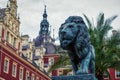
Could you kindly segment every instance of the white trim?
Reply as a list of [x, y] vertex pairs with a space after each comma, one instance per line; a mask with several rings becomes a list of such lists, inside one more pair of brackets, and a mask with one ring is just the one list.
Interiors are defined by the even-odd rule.
[[[13, 62], [12, 67], [12, 76], [15, 77], [16, 77], [17, 71], [17, 63]], [[13, 75], [13, 69], [15, 69], [15, 72]], [[15, 68], [14, 67], [15, 65]]]
[[39, 77], [37, 75], [36, 80], [39, 80]]
[[[4, 67], [3, 71], [8, 74], [9, 72], [9, 65], [10, 59], [7, 57], [5, 57], [4, 60], [4, 65], [3, 69]], [[6, 61], [8, 61], [7, 67], [7, 71], [5, 71], [5, 65], [6, 67], [5, 62]]]
[[[20, 66], [19, 71], [19, 80], [23, 80], [24, 68]], [[22, 70], [22, 79], [20, 76], [20, 70]]]
[[30, 78], [30, 73], [27, 69], [26, 71], [25, 80], [29, 80], [27, 79]]
[[31, 80], [35, 80], [35, 76], [32, 72], [31, 79]]

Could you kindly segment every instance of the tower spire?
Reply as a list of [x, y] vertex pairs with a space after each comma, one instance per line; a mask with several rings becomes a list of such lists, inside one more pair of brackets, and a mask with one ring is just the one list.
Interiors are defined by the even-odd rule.
[[46, 5], [44, 5], [44, 8], [43, 19], [47, 19], [46, 7]]
[[44, 6], [43, 19], [40, 24], [40, 30], [39, 34], [41, 35], [45, 35], [45, 36], [49, 34], [49, 23], [47, 19], [46, 6], [45, 4]]

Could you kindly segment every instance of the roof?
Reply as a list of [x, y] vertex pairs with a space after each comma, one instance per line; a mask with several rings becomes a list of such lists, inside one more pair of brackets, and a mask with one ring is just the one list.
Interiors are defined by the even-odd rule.
[[[46, 52], [44, 53], [49, 54], [54, 54], [55, 52], [55, 45], [53, 43], [49, 42], [44, 43], [43, 41], [43, 37], [39, 35], [35, 40], [35, 47], [38, 47], [42, 45], [43, 44], [46, 49]], [[52, 37], [49, 36], [46, 36], [46, 40], [50, 40], [48, 39]]]
[[43, 42], [43, 37], [41, 35], [37, 36], [37, 38], [35, 40], [35, 45], [36, 47], [40, 46]]
[[28, 37], [29, 39], [29, 35], [25, 34], [27, 35], [23, 35], [20, 37]]
[[54, 54], [55, 52], [55, 48], [54, 44], [50, 43], [45, 43], [46, 53], [47, 54]]

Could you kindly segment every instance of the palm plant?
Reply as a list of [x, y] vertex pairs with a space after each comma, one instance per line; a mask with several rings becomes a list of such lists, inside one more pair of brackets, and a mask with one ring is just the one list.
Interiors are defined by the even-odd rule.
[[91, 38], [91, 44], [94, 45], [95, 49], [96, 57], [95, 64], [96, 62], [96, 76], [98, 79], [99, 80], [104, 80], [104, 73], [106, 72], [109, 76], [110, 79], [110, 75], [108, 69], [111, 68], [119, 68], [120, 66], [120, 53], [119, 55], [120, 48], [117, 46], [120, 45], [120, 34], [119, 32], [115, 34], [110, 36], [111, 37], [108, 37], [108, 33], [112, 28], [111, 24], [112, 22], [117, 16], [113, 16], [105, 20], [104, 18], [104, 14], [102, 13], [100, 13], [97, 19], [97, 23], [96, 26], [90, 21], [86, 15], [84, 15], [84, 16], [86, 20], [88, 25], [89, 31]]

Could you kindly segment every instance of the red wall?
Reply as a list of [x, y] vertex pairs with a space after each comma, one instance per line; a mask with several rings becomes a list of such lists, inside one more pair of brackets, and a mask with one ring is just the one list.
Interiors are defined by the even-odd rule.
[[43, 59], [44, 59], [44, 64], [48, 64], [48, 61], [50, 57], [53, 57], [54, 59], [54, 63], [59, 59], [60, 55], [58, 54], [46, 54]]
[[[21, 58], [20, 57], [17, 53], [15, 54], [11, 53], [7, 50], [3, 48], [0, 46], [0, 68], [1, 66], [0, 70], [1, 72], [0, 73], [0, 77], [5, 78], [7, 80], [19, 80], [19, 69], [21, 65], [24, 69], [24, 76], [23, 80], [25, 80], [25, 79], [26, 74], [25, 76], [26, 72], [27, 69], [30, 73], [30, 77], [32, 73], [36, 75], [34, 76], [38, 76], [39, 78], [39, 80], [43, 79], [44, 80], [50, 80], [50, 77], [45, 74], [43, 73], [45, 72], [40, 71], [33, 67], [35, 66], [32, 65], [28, 62]], [[4, 58], [7, 57], [10, 59], [9, 63], [10, 61], [9, 66], [9, 72], [8, 70], [9, 73], [8, 74], [3, 71], [4, 63]], [[12, 74], [12, 66], [13, 62], [16, 62], [17, 64], [17, 72], [16, 77], [13, 77]], [[18, 56], [15, 56], [16, 55]]]
[[[48, 62], [49, 58], [53, 57], [54, 59], [54, 63], [59, 59], [60, 55], [58, 54], [46, 54], [44, 57], [44, 64], [48, 64]], [[57, 70], [55, 70], [52, 72], [52, 76], [58, 76], [58, 74]]]
[[[111, 78], [111, 80], [120, 80], [120, 78], [116, 78], [115, 73], [115, 69], [111, 68], [109, 70]], [[103, 79], [106, 80], [110, 80], [107, 78]]]

